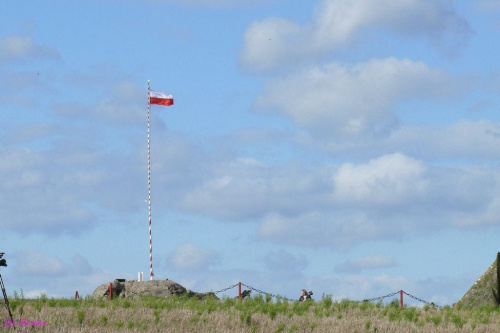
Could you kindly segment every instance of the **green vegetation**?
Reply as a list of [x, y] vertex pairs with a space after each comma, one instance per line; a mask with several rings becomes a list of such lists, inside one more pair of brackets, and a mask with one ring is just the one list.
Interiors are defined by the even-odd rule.
[[[45, 330], [53, 332], [62, 332], [83, 330], [91, 332], [136, 332], [157, 331], [180, 332], [227, 332], [231, 331], [244, 332], [426, 332], [489, 332], [497, 331], [500, 326], [500, 309], [493, 306], [485, 306], [478, 308], [452, 308], [448, 306], [441, 309], [435, 309], [429, 306], [421, 308], [399, 306], [398, 299], [387, 304], [367, 302], [357, 302], [348, 300], [334, 301], [331, 295], [323, 295], [319, 301], [293, 302], [279, 297], [274, 300], [269, 296], [259, 294], [244, 300], [229, 298], [200, 300], [186, 296], [165, 298], [144, 297], [136, 300], [115, 298], [114, 300], [85, 298], [80, 300], [48, 298], [44, 295], [36, 299], [25, 299], [22, 291], [9, 300], [14, 318], [18, 324], [23, 319], [33, 321], [45, 322]], [[3, 332], [15, 332], [12, 327], [5, 326]]]
[[500, 271], [498, 267], [500, 263], [500, 253], [498, 253], [497, 258], [487, 270], [476, 282], [462, 298], [457, 302], [457, 306], [464, 307], [480, 307], [485, 305], [500, 306]]

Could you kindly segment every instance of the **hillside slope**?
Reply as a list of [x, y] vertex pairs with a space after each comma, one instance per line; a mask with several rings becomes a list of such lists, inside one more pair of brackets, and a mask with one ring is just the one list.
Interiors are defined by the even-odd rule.
[[472, 307], [479, 307], [485, 305], [497, 305], [494, 296], [493, 291], [498, 292], [498, 288], [499, 282], [498, 280], [500, 260], [500, 251], [497, 255], [497, 259], [493, 263], [479, 279], [475, 283], [469, 290], [460, 300], [457, 305], [461, 306]]

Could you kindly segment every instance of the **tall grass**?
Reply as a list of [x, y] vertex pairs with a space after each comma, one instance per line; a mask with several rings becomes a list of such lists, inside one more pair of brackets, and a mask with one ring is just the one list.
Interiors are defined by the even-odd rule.
[[[319, 301], [293, 302], [279, 298], [275, 300], [260, 294], [248, 299], [240, 300], [225, 297], [219, 300], [214, 298], [199, 300], [195, 298], [181, 297], [161, 298], [145, 297], [135, 300], [117, 298], [113, 300], [85, 298], [80, 300], [47, 298], [46, 296], [28, 300], [16, 293], [10, 301], [13, 316], [17, 324], [31, 322], [45, 322], [44, 327], [17, 327], [16, 330], [2, 322], [2, 332], [44, 331], [51, 332], [147, 332], [151, 331], [166, 332], [411, 332], [500, 332], [500, 310], [493, 307], [485, 307], [474, 309], [443, 307], [442, 309], [406, 307], [400, 308], [397, 300], [388, 304], [365, 302], [361, 303], [348, 300], [334, 301], [330, 295], [324, 295]], [[5, 308], [2, 313], [4, 318], [9, 317]]]

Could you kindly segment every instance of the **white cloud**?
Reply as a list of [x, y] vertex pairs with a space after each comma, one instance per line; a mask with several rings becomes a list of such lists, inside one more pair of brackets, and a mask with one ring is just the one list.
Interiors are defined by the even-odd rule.
[[455, 122], [437, 125], [417, 124], [399, 126], [383, 137], [371, 138], [371, 140], [363, 140], [363, 138], [347, 140], [333, 140], [329, 137], [318, 138], [315, 132], [303, 132], [295, 133], [294, 142], [308, 149], [316, 149], [332, 157], [349, 155], [357, 158], [365, 156], [376, 156], [396, 151], [402, 152], [406, 155], [421, 160], [445, 163], [452, 161], [463, 163], [480, 164], [493, 162], [500, 158], [500, 152], [497, 148], [500, 138], [500, 123], [484, 119], [478, 120], [460, 119]]
[[468, 22], [458, 14], [450, 1], [442, 0], [409, 0], [405, 1], [379, 0], [342, 1], [322, 0], [316, 8], [316, 13], [308, 24], [301, 26], [290, 20], [275, 18], [270, 18], [257, 22], [252, 23], [247, 30], [244, 37], [245, 43], [241, 58], [242, 64], [255, 69], [270, 69], [290, 61], [304, 60], [310, 57], [314, 58], [318, 56], [336, 49], [347, 44], [364, 29], [382, 29], [398, 35], [413, 36], [424, 36], [447, 52], [455, 52], [467, 38], [470, 33]]
[[425, 178], [425, 173], [426, 169], [421, 161], [414, 160], [402, 154], [396, 153], [390, 155], [386, 155], [370, 161], [366, 164], [356, 166], [351, 163], [347, 163], [341, 166], [333, 177], [335, 185], [334, 197], [336, 201], [347, 203], [359, 202], [365, 205], [371, 203], [377, 205], [398, 205], [404, 202], [421, 198], [426, 193], [429, 186], [428, 182]]
[[180, 246], [176, 248], [172, 254], [168, 258], [168, 264], [172, 265], [175, 269], [187, 271], [192, 271], [207, 270], [208, 268], [219, 260], [219, 255], [214, 251], [207, 249], [203, 249], [196, 246], [192, 244], [188, 243]]
[[294, 123], [307, 129], [318, 135], [329, 138], [348, 138], [368, 136], [379, 136], [393, 129], [398, 123], [395, 107], [402, 100], [449, 97], [458, 92], [460, 87], [453, 76], [441, 70], [429, 68], [425, 63], [408, 60], [401, 60], [393, 58], [388, 58], [351, 65], [345, 65], [334, 63], [321, 67], [309, 68], [298, 73], [270, 80], [256, 99], [256, 110], [277, 113], [290, 118]]
[[296, 212], [307, 209], [309, 205], [317, 205], [325, 201], [324, 195], [329, 185], [324, 183], [328, 173], [321, 168], [311, 169], [307, 167], [293, 164], [277, 167], [269, 166], [251, 159], [238, 159], [212, 165], [207, 176], [187, 192], [181, 202], [183, 209], [192, 212], [207, 214], [228, 220], [243, 220], [261, 217], [270, 211], [292, 211]]
[[[460, 166], [442, 167], [429, 164], [403, 153], [384, 154], [366, 161], [335, 164], [306, 165], [299, 163], [268, 165], [256, 159], [246, 158], [231, 159], [227, 156], [208, 156], [178, 138], [174, 140], [157, 137], [167, 148], [155, 154], [155, 201], [167, 204], [158, 206], [159, 214], [166, 210], [195, 214], [233, 222], [252, 221], [259, 225], [259, 235], [278, 243], [315, 247], [346, 248], [367, 240], [398, 239], [403, 234], [410, 235], [448, 228], [460, 228], [473, 225], [498, 225], [498, 191], [500, 184], [495, 167]], [[10, 231], [45, 232], [52, 235], [89, 228], [99, 222], [98, 215], [104, 208], [117, 213], [135, 212], [144, 208], [144, 194], [136, 190], [142, 186], [141, 177], [130, 176], [140, 174], [142, 162], [111, 154], [109, 160], [87, 148], [72, 144], [49, 152], [24, 149], [0, 150], [5, 162], [0, 167], [2, 190], [0, 210], [4, 217], [2, 226]], [[494, 151], [496, 126], [481, 122], [457, 124], [441, 131], [435, 130], [436, 137], [424, 132], [414, 136], [414, 145], [420, 140], [427, 143], [424, 150], [448, 140], [450, 145], [457, 144], [456, 155], [465, 146], [472, 153]]]
[[388, 146], [404, 149], [413, 155], [417, 155], [427, 159], [438, 159], [481, 160], [497, 160], [499, 157], [499, 152], [496, 148], [500, 140], [500, 123], [486, 120], [472, 120], [462, 119], [458, 121], [441, 126], [406, 126], [401, 128], [397, 131], [386, 141], [379, 143]]
[[[81, 297], [92, 293], [96, 287], [104, 283], [111, 281], [116, 278], [116, 273], [111, 273], [106, 271], [94, 269], [85, 257], [79, 254], [74, 255], [69, 261], [66, 261], [54, 256], [46, 254], [42, 251], [26, 250], [12, 253], [8, 262], [11, 273], [4, 276], [5, 282], [8, 287], [8, 293], [11, 294], [15, 289], [19, 295], [21, 289], [25, 297], [30, 298], [39, 297], [42, 293], [50, 297], [58, 297], [73, 298], [77, 290]], [[135, 276], [127, 276], [127, 278], [135, 278]]]
[[[302, 57], [311, 51], [305, 47], [297, 47], [297, 45], [307, 45], [307, 35], [300, 26], [291, 20], [276, 18], [268, 18], [261, 21], [253, 22], [248, 28], [244, 35], [245, 48], [241, 56], [242, 63], [250, 67], [255, 67], [261, 69], [270, 69], [278, 65], [284, 59], [291, 57], [292, 55], [296, 58]], [[295, 46], [291, 55], [290, 53], [291, 45]]]
[[396, 239], [434, 232], [448, 228], [500, 225], [498, 215], [500, 208], [500, 179], [496, 175], [498, 167], [431, 167], [399, 153], [388, 155], [357, 165], [346, 163], [332, 171], [331, 181], [334, 189], [329, 197], [330, 204], [319, 203], [310, 205], [309, 209], [294, 213], [284, 210], [272, 210], [260, 221], [259, 236], [279, 243], [307, 247], [328, 247], [334, 249], [345, 249], [366, 241]]
[[386, 238], [390, 234], [384, 234], [383, 225], [377, 225], [377, 221], [369, 218], [363, 213], [344, 212], [340, 211], [335, 214], [335, 210], [329, 211], [317, 211], [291, 216], [286, 216], [279, 214], [270, 214], [264, 219], [259, 227], [259, 236], [265, 239], [269, 239], [278, 243], [292, 245], [302, 247], [327, 247], [333, 249], [346, 249], [351, 247], [355, 244], [379, 238]]
[[44, 289], [40, 290], [31, 290], [27, 292], [24, 296], [25, 298], [32, 299], [40, 298], [43, 294], [43, 296], [47, 296], [47, 291]]
[[[97, 99], [95, 104], [91, 106], [86, 106], [74, 101], [68, 102], [57, 103], [54, 107], [55, 112], [59, 115], [86, 122], [91, 121], [94, 127], [106, 123], [106, 125], [130, 125], [135, 126], [145, 121], [144, 107], [144, 92], [134, 84], [129, 81], [124, 80], [116, 82], [112, 85], [101, 88], [109, 90], [104, 97]], [[157, 127], [164, 126], [163, 121], [152, 113]]]
[[317, 34], [320, 40], [329, 40], [333, 44], [348, 39], [359, 30], [368, 27], [381, 27], [397, 34], [410, 35], [422, 35], [433, 38], [446, 34], [462, 36], [462, 34], [470, 32], [467, 21], [456, 12], [452, 2], [444, 0], [414, 0], [398, 1], [384, 0], [380, 1], [368, 0], [349, 1], [345, 0], [338, 1], [326, 0], [320, 4], [315, 23], [318, 27]]
[[31, 58], [42, 58], [59, 59], [60, 55], [57, 50], [46, 46], [36, 44], [33, 38], [25, 36], [7, 36], [0, 40], [0, 61], [11, 62]]
[[27, 275], [50, 276], [57, 276], [64, 275], [68, 273], [65, 266], [63, 262], [58, 259], [37, 252], [31, 251], [23, 251], [18, 254], [16, 260], [17, 264], [15, 267], [15, 271], [19, 274]]
[[335, 266], [335, 270], [341, 272], [358, 272], [362, 270], [366, 270], [384, 268], [392, 267], [396, 266], [395, 261], [391, 258], [385, 255], [380, 254], [380, 255], [365, 257], [357, 260], [345, 262], [339, 264]]
[[14, 254], [12, 265], [14, 269], [18, 274], [22, 274], [28, 276], [43, 276], [62, 277], [74, 275], [88, 276], [94, 272], [93, 268], [85, 257], [79, 254], [73, 256], [69, 262], [65, 262], [57, 258], [47, 255], [42, 252], [37, 252], [29, 250], [25, 250], [18, 253]]
[[[59, 234], [64, 231], [90, 224], [93, 214], [81, 200], [92, 180], [100, 176], [94, 171], [69, 170], [64, 167], [64, 163], [79, 153], [68, 154], [63, 158], [54, 158], [57, 156], [29, 149], [13, 149], [0, 150], [0, 155], [5, 162], [0, 169], [0, 178], [2, 179], [0, 195], [1, 202], [0, 211], [5, 218], [1, 223], [2, 227], [14, 230], [19, 229], [29, 233], [41, 230], [49, 231]], [[80, 191], [73, 191], [77, 186]]]
[[63, 142], [54, 139], [48, 149], [36, 149], [13, 147], [6, 149], [0, 149], [0, 156], [5, 162], [0, 167], [0, 211], [4, 218], [0, 224], [6, 230], [30, 234], [40, 232], [55, 236], [62, 233], [79, 234], [82, 230], [91, 228], [98, 223], [108, 223], [110, 219], [98, 217], [107, 215], [97, 213], [111, 210], [115, 213], [136, 211], [143, 207], [144, 194], [136, 190], [143, 179], [135, 176], [131, 178], [126, 175], [141, 174], [144, 164], [130, 157], [124, 157], [115, 152], [104, 155], [96, 150], [90, 142], [78, 143], [69, 137]]

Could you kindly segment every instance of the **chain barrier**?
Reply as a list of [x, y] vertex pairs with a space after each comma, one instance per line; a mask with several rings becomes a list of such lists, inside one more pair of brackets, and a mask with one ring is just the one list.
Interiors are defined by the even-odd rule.
[[385, 298], [391, 297], [399, 293], [400, 292], [396, 292], [383, 296], [377, 297], [369, 299], [365, 299], [362, 301], [357, 301], [358, 303], [367, 302], [377, 301], [381, 300]]
[[[260, 290], [242, 283], [241, 282], [241, 286], [243, 286], [264, 295], [282, 299], [288, 301], [295, 301], [295, 300], [280, 296]], [[378, 301], [383, 300], [383, 299], [397, 295], [401, 292], [400, 290], [383, 296], [366, 299], [359, 301], [353, 301], [358, 303]], [[411, 298], [418, 301], [426, 304], [436, 308], [442, 308], [442, 306], [437, 305], [433, 302], [429, 302], [407, 293], [403, 290], [402, 292], [406, 295]], [[233, 285], [215, 292], [213, 294], [217, 294], [228, 290], [237, 287], [239, 283]]]
[[280, 296], [269, 293], [263, 291], [250, 286], [246, 285], [242, 283], [241, 284], [241, 285], [251, 289], [261, 294], [270, 295], [271, 297], [280, 298], [287, 301], [294, 301], [293, 299], [289, 299], [285, 297]]
[[233, 288], [238, 286], [238, 284], [236, 284], [228, 287], [212, 293], [217, 294]]
[[429, 305], [433, 306], [437, 308], [442, 308], [441, 306], [437, 305], [433, 302], [428, 302], [417, 297], [407, 293], [404, 290], [403, 293], [409, 297], [414, 299], [420, 302], [422, 302]]

